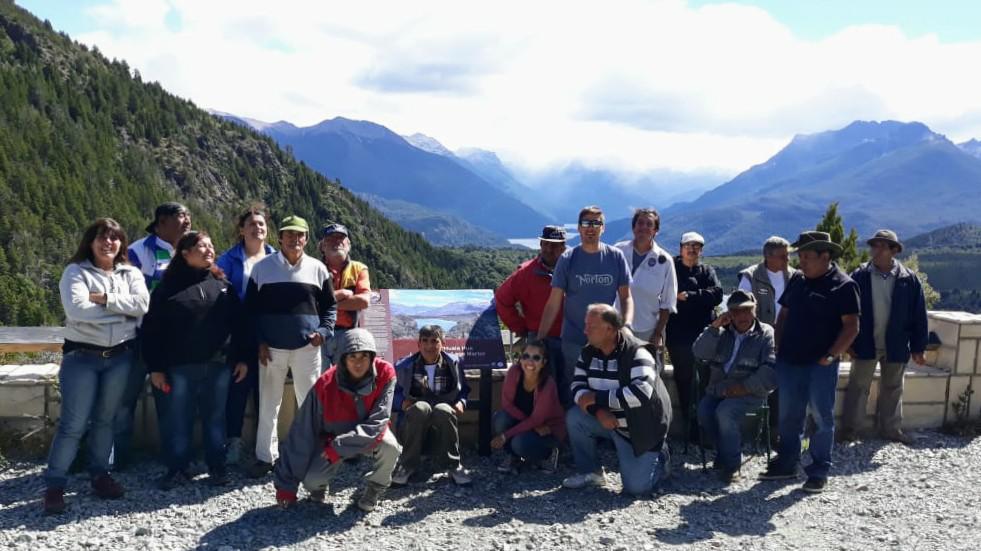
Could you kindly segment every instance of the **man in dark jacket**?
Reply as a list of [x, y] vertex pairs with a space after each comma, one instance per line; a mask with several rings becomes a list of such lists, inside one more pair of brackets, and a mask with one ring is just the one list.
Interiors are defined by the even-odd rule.
[[390, 483], [401, 449], [389, 426], [394, 389], [396, 385], [395, 370], [391, 364], [376, 356], [376, 346], [372, 335], [366, 330], [358, 328], [346, 332], [339, 344], [340, 357], [337, 363], [320, 376], [295, 418], [287, 438], [280, 446], [280, 456], [274, 468], [274, 482], [277, 502], [285, 508], [296, 502], [298, 485], [302, 482], [312, 501], [323, 502], [329, 485], [347, 458], [368, 454], [373, 460], [372, 468], [365, 476], [367, 484], [356, 505], [365, 512], [371, 512]]
[[455, 484], [466, 485], [471, 484], [471, 477], [461, 462], [458, 419], [464, 412], [469, 391], [464, 372], [457, 357], [444, 351], [444, 333], [439, 325], [428, 325], [419, 329], [419, 351], [399, 361], [396, 367], [397, 377], [394, 404], [395, 410], [403, 412], [399, 421], [399, 440], [404, 447], [401, 462], [393, 477], [394, 484], [404, 485], [419, 467], [423, 450], [429, 450], [436, 461], [444, 466]]
[[[697, 439], [697, 431], [689, 418], [694, 399], [692, 390], [695, 371], [695, 360], [692, 354], [692, 346], [695, 340], [714, 319], [714, 310], [722, 301], [723, 294], [721, 284], [713, 268], [700, 262], [705, 239], [697, 232], [686, 232], [682, 237], [679, 256], [674, 259], [677, 282], [677, 312], [671, 314], [666, 331], [666, 343], [673, 368], [680, 410], [686, 421], [684, 426], [692, 428], [689, 438]], [[708, 378], [708, 373], [699, 373], [703, 390]]]
[[576, 406], [567, 410], [566, 421], [577, 473], [563, 480], [563, 487], [576, 489], [588, 486], [605, 486], [606, 479], [598, 458], [598, 439], [611, 440], [616, 449], [624, 492], [633, 495], [648, 495], [662, 478], [668, 467], [667, 431], [671, 421], [671, 401], [654, 359], [646, 347], [647, 343], [636, 338], [625, 328], [623, 319], [615, 307], [605, 304], [593, 304], [588, 308], [585, 322], [587, 342], [575, 367], [572, 390]]
[[853, 359], [842, 415], [842, 430], [838, 439], [845, 441], [855, 441], [865, 415], [870, 386], [877, 363], [881, 370], [877, 406], [878, 430], [884, 438], [909, 445], [913, 439], [901, 431], [903, 379], [905, 368], [911, 357], [919, 365], [925, 365], [924, 353], [927, 339], [927, 311], [923, 289], [916, 274], [894, 258], [903, 248], [895, 232], [888, 230], [880, 230], [867, 242], [871, 248], [872, 260], [854, 271], [850, 276], [859, 286], [863, 315], [860, 322], [860, 331], [851, 351]]
[[756, 301], [754, 295], [742, 290], [735, 290], [727, 301], [727, 312], [718, 317], [696, 340], [693, 346], [693, 356], [709, 365], [710, 375], [704, 396], [698, 406], [699, 423], [704, 432], [716, 445], [716, 465], [724, 482], [731, 483], [737, 479], [741, 462], [741, 422], [746, 413], [760, 407], [775, 385], [775, 361], [773, 328], [756, 319]]

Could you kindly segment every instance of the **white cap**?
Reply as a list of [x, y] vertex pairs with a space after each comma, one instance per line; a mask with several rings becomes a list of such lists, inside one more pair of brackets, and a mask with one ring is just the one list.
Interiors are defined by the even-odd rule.
[[682, 244], [694, 242], [704, 245], [705, 243], [704, 237], [700, 234], [696, 232], [687, 232], [682, 235], [680, 243]]

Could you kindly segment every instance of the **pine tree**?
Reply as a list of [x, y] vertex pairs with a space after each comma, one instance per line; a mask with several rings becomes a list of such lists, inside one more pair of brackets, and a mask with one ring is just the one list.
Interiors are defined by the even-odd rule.
[[842, 246], [842, 254], [836, 260], [842, 270], [849, 273], [870, 259], [867, 251], [858, 252], [858, 233], [853, 227], [846, 238], [843, 220], [838, 211], [838, 202], [833, 202], [828, 207], [822, 219], [816, 226], [816, 230], [829, 233], [831, 240]]

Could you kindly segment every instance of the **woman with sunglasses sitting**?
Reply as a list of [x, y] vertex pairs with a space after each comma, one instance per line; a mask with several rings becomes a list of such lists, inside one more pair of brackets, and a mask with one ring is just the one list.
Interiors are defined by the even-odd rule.
[[557, 466], [559, 446], [566, 435], [564, 410], [560, 404], [555, 379], [551, 375], [544, 343], [538, 340], [528, 343], [520, 357], [520, 361], [509, 368], [506, 374], [502, 390], [502, 409], [493, 416], [493, 427], [496, 437], [490, 442], [493, 448], [506, 450], [508, 454], [505, 460], [497, 469], [502, 472], [516, 473], [519, 465], [539, 463], [545, 472], [554, 472]]

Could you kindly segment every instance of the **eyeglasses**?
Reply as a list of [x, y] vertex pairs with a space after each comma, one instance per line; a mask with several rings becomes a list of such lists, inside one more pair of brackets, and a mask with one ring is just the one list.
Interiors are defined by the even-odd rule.
[[535, 362], [539, 362], [543, 360], [544, 356], [537, 354], [522, 353], [520, 357], [521, 360], [531, 360]]
[[580, 226], [585, 228], [602, 227], [605, 223], [601, 220], [583, 220], [579, 222]]

